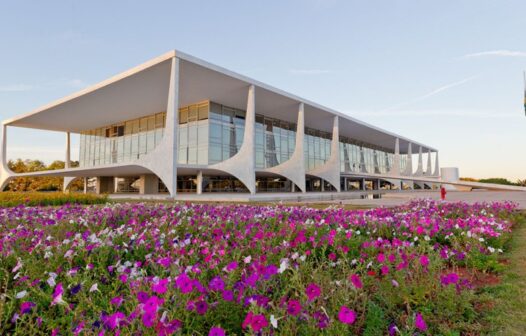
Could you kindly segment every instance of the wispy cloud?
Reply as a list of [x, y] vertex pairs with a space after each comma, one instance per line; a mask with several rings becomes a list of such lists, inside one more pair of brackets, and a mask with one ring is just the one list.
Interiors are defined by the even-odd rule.
[[26, 84], [9, 84], [7, 85], [0, 85], [0, 92], [18, 92], [29, 91], [33, 89], [35, 87], [34, 86]]
[[4, 93], [13, 92], [25, 92], [30, 91], [51, 89], [60, 88], [64, 87], [76, 89], [80, 89], [88, 86], [88, 83], [80, 79], [59, 79], [59, 80], [48, 82], [36, 84], [19, 83], [13, 84], [0, 85], [0, 92], [6, 92]]
[[401, 103], [387, 108], [379, 112], [383, 112], [390, 111], [399, 109], [399, 108], [414, 104], [415, 103], [423, 101], [438, 94], [453, 88], [464, 84], [477, 78], [477, 76], [473, 76], [464, 79], [441, 86], [429, 92], [406, 102]]
[[317, 69], [291, 69], [290, 68], [289, 73], [296, 75], [316, 75], [327, 74], [332, 72], [331, 70]]
[[460, 58], [466, 59], [482, 57], [490, 56], [501, 57], [526, 57], [526, 52], [522, 51], [502, 50], [493, 50], [489, 51], [486, 51], [468, 54], [465, 55]]
[[413, 109], [411, 110], [395, 110], [387, 111], [389, 110], [375, 111], [350, 111], [346, 112], [351, 116], [360, 117], [412, 117], [410, 118], [419, 117], [428, 117], [437, 116], [441, 117], [445, 116], [456, 117], [463, 117], [487, 119], [492, 118], [492, 119], [513, 118], [524, 115], [521, 113], [504, 112], [489, 110], [457, 109]]

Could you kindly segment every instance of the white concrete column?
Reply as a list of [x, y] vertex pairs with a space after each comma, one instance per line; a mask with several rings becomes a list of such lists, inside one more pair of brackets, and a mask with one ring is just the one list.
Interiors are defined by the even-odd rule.
[[166, 123], [161, 142], [156, 146], [154, 150], [141, 158], [137, 163], [147, 168], [161, 179], [172, 197], [175, 197], [177, 190], [177, 162], [178, 140], [179, 94], [180, 74], [180, 62], [178, 57], [173, 57], [171, 63], [170, 77], [166, 113]]
[[295, 149], [289, 160], [277, 166], [266, 169], [266, 171], [274, 173], [285, 177], [291, 181], [304, 193], [306, 192], [305, 181], [305, 171], [304, 148], [304, 103], [299, 103], [298, 109], [297, 126], [296, 130]]
[[432, 171], [431, 154], [431, 150], [429, 149], [428, 149], [427, 166], [425, 174], [427, 176], [432, 176], [433, 172]]
[[331, 156], [324, 165], [315, 168], [308, 172], [308, 174], [321, 178], [333, 185], [335, 189], [339, 192], [341, 191], [340, 175], [340, 161], [339, 138], [339, 120], [338, 116], [334, 116], [333, 122], [333, 126], [331, 146]]
[[197, 174], [196, 180], [197, 185], [197, 189], [196, 191], [198, 195], [200, 195], [202, 194], [203, 178], [203, 174], [201, 170], [199, 170]]
[[71, 143], [70, 136], [70, 132], [66, 132], [66, 143], [65, 164], [65, 168], [70, 168], [71, 166], [71, 148], [70, 150]]
[[235, 155], [228, 159], [219, 163], [210, 166], [210, 168], [224, 171], [232, 175], [244, 184], [251, 194], [255, 194], [256, 190], [255, 175], [255, 85], [250, 85], [248, 89], [247, 104], [245, 120], [245, 128], [244, 132], [243, 143], [240, 149]]
[[415, 173], [413, 174], [416, 176], [422, 176], [423, 174], [423, 157], [422, 148], [423, 147], [419, 146], [418, 160], [417, 169]]
[[439, 155], [438, 151], [436, 151], [435, 158], [435, 170], [433, 174], [433, 176], [440, 176], [440, 172], [439, 159]]
[[[70, 132], [66, 132], [66, 139], [65, 160], [65, 168], [67, 169], [71, 168], [71, 149]], [[63, 192], [67, 191], [69, 186], [75, 179], [75, 177], [69, 177], [67, 176], [63, 178]]]
[[410, 143], [408, 143], [407, 159], [406, 164], [406, 168], [404, 172], [404, 175], [411, 176], [413, 175], [412, 160], [412, 144]]
[[396, 138], [395, 143], [395, 149], [394, 154], [392, 167], [390, 171], [390, 175], [400, 176], [400, 157], [399, 140], [400, 139]]
[[89, 178], [85, 177], [83, 179], [83, 189], [85, 195], [87, 192], [87, 187], [88, 179]]
[[3, 124], [2, 127], [2, 133], [0, 151], [0, 160], [1, 158], [0, 167], [0, 192], [4, 190], [13, 174], [10, 170], [7, 165], [7, 125]]

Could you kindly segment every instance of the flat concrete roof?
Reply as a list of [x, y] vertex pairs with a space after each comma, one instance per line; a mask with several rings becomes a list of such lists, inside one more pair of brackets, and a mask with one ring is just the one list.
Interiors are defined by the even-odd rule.
[[328, 132], [332, 131], [332, 116], [336, 115], [340, 117], [340, 135], [394, 151], [395, 139], [400, 139], [400, 153], [407, 153], [409, 143], [413, 144], [413, 154], [421, 146], [424, 152], [438, 150], [434, 148], [359, 120], [350, 116], [287, 92], [176, 50], [173, 50], [115, 76], [25, 114], [3, 121], [4, 125], [75, 133], [100, 127], [127, 120], [165, 111], [168, 95], [171, 58], [176, 57], [180, 59], [179, 107], [205, 100], [209, 100], [229, 106], [242, 109], [246, 109], [247, 89], [250, 84], [256, 86], [256, 113], [296, 123], [297, 104], [301, 102], [305, 104], [305, 126]]

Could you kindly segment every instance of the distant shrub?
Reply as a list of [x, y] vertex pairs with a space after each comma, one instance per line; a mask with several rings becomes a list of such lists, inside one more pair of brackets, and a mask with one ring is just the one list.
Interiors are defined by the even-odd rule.
[[55, 192], [0, 192], [0, 207], [11, 207], [21, 205], [21, 204], [33, 206], [37, 205], [46, 206], [56, 206], [69, 203], [84, 204], [102, 204], [106, 203], [108, 199], [106, 195], [83, 194]]
[[487, 178], [485, 179], [481, 179], [477, 182], [485, 183], [488, 183], [506, 185], [517, 185], [505, 178]]

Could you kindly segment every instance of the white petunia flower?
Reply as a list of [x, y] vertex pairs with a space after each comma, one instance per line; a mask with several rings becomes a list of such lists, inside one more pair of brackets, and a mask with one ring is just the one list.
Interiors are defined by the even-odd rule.
[[274, 329], [277, 329], [278, 327], [278, 321], [273, 314], [272, 316], [271, 314], [270, 318], [270, 322]]
[[16, 294], [16, 298], [19, 299], [23, 298], [27, 295], [27, 291], [26, 290], [22, 290], [24, 291], [19, 292]]

